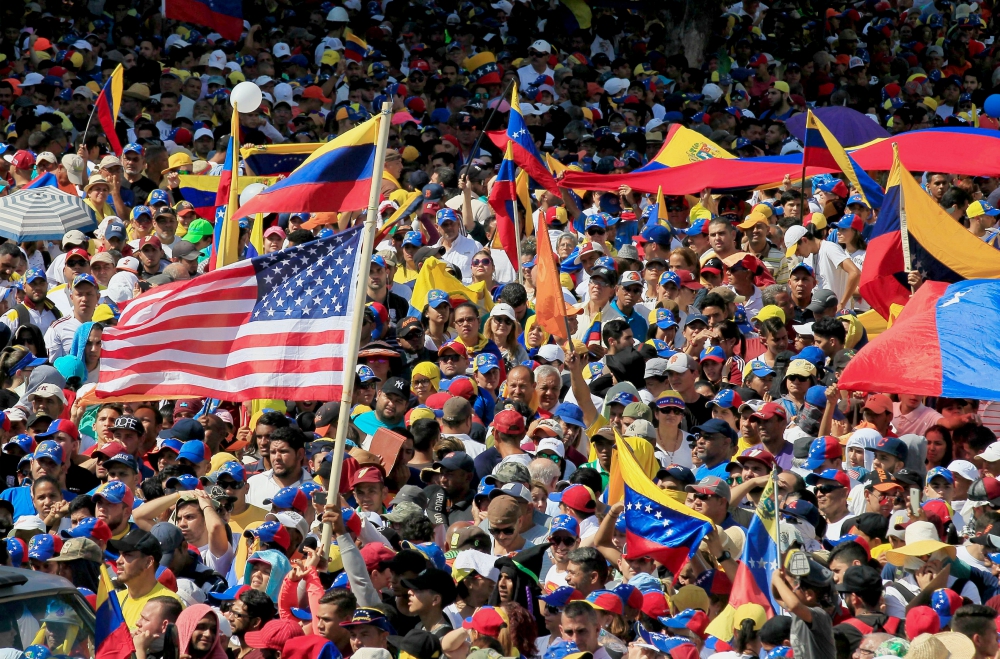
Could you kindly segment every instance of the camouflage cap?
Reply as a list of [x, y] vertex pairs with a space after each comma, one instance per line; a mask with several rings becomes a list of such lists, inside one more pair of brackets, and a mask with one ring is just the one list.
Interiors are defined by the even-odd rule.
[[408, 501], [402, 501], [397, 503], [393, 506], [391, 511], [383, 515], [384, 518], [393, 523], [403, 523], [411, 519], [419, 518], [424, 515], [423, 509], [415, 503]]

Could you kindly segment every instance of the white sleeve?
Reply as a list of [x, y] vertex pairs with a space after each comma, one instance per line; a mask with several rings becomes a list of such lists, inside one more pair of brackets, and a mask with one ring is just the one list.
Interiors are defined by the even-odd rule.
[[981, 597], [977, 587], [971, 581], [967, 581], [961, 593], [961, 596], [969, 599], [974, 604], [981, 604]]
[[906, 603], [894, 588], [898, 587], [888, 588], [888, 582], [884, 590], [884, 600], [886, 607], [886, 616], [895, 617], [902, 619], [906, 619]]
[[62, 345], [55, 333], [56, 325], [51, 325], [44, 335], [44, 340], [50, 363], [55, 361], [59, 357], [63, 356]]

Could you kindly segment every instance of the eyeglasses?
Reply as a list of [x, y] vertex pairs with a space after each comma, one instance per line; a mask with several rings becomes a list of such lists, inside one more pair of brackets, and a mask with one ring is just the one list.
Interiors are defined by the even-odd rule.
[[418, 82], [423, 81], [427, 78], [421, 73], [410, 73], [409, 76], [410, 81], [414, 81]]
[[840, 489], [844, 489], [844, 486], [837, 484], [826, 484], [816, 487], [817, 491], [824, 494], [829, 494]]
[[602, 235], [606, 235], [606, 230], [598, 228], [592, 228], [586, 231], [588, 236]]
[[554, 545], [560, 545], [571, 546], [577, 542], [575, 538], [568, 537], [562, 536], [564, 537], [550, 537], [549, 542]]
[[472, 260], [472, 266], [478, 266], [482, 265], [484, 266], [493, 264], [491, 258], [485, 258], [483, 259], [476, 259]]
[[497, 528], [490, 526], [489, 531], [491, 535], [496, 536], [500, 535], [505, 536], [514, 534], [515, 530], [514, 527]]
[[446, 363], [458, 362], [461, 358], [461, 356], [456, 354], [447, 354], [439, 356], [439, 361]]
[[529, 56], [534, 57], [545, 57], [548, 55], [545, 53], [534, 50], [529, 50]]

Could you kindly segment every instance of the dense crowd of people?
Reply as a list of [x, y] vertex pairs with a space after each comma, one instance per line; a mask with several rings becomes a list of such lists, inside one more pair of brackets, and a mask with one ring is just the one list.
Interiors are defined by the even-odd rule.
[[[859, 283], [878, 210], [837, 175], [757, 191], [658, 198], [616, 184], [609, 190], [528, 190], [517, 264], [496, 240], [497, 216], [489, 202], [506, 140], [483, 135], [506, 128], [514, 80], [526, 129], [552, 172], [627, 173], [651, 164], [678, 124], [695, 132], [695, 151], [744, 157], [795, 154], [803, 148], [785, 122], [810, 107], [845, 106], [892, 133], [939, 126], [999, 127], [979, 110], [999, 80], [990, 3], [871, 1], [853, 4], [735, 3], [679, 43], [677, 2], [590, 7], [583, 1], [243, 3], [244, 34], [236, 41], [200, 24], [164, 19], [159, 2], [44, 0], [0, 7], [0, 196], [45, 182], [84, 199], [96, 227], [50, 240], [0, 243], [0, 533], [0, 564], [66, 577], [83, 597], [0, 607], [6, 659], [94, 656], [93, 614], [102, 566], [109, 566], [137, 659], [498, 659], [739, 659], [950, 659], [997, 659], [1000, 598], [1000, 409], [995, 402], [838, 390], [838, 377], [869, 338]], [[341, 401], [200, 399], [101, 402], [92, 395], [101, 371], [102, 336], [134, 298], [157, 286], [204, 276], [213, 249], [215, 208], [204, 211], [186, 177], [221, 175], [230, 138], [230, 92], [243, 80], [261, 87], [263, 103], [240, 117], [241, 145], [325, 143], [392, 105], [389, 147], [381, 176], [380, 223], [421, 197], [375, 248], [365, 286], [367, 297], [342, 466], [332, 465]], [[628, 546], [645, 540], [615, 497], [620, 450], [631, 452], [663, 494], [711, 522], [712, 528], [679, 569]], [[294, 248], [360, 223], [362, 212], [312, 213], [307, 210], [240, 221], [240, 257]], [[925, 191], [974, 235], [997, 247], [998, 179], [920, 172]], [[534, 316], [541, 231], [557, 256], [569, 341], [550, 335]], [[744, 550], [757, 510], [777, 516], [777, 561]], [[94, 114], [98, 96], [119, 64], [125, 79], [114, 136]], [[310, 150], [265, 173], [240, 162], [244, 175], [287, 174]], [[422, 270], [449, 284], [416, 294]]]

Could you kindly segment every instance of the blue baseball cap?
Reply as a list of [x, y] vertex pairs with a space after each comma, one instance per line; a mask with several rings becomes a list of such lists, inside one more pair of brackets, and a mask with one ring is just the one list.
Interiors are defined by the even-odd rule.
[[137, 153], [143, 156], [144, 152], [144, 148], [142, 145], [133, 142], [125, 145], [122, 150], [122, 153]]
[[[679, 326], [670, 310], [663, 308], [659, 308], [655, 310], [655, 318], [656, 326], [661, 329], [667, 329]], [[671, 272], [667, 274], [665, 271], [664, 275], [669, 274], [675, 274]]]
[[161, 189], [155, 189], [151, 191], [147, 201], [148, 206], [152, 206], [158, 204], [169, 204], [169, 199], [166, 191]]
[[905, 442], [898, 438], [894, 437], [883, 437], [873, 446], [867, 446], [865, 449], [866, 451], [887, 453], [894, 456], [903, 461], [907, 460], [908, 448]]
[[688, 236], [693, 236], [701, 234], [707, 234], [708, 232], [709, 220], [703, 218], [695, 221], [684, 233]]
[[842, 487], [850, 488], [850, 480], [846, 473], [840, 469], [827, 469], [819, 473], [812, 473], [807, 475], [804, 479], [807, 485], [814, 486], [821, 480], [828, 480], [838, 482]]
[[277, 509], [293, 509], [300, 513], [305, 514], [309, 504], [309, 497], [296, 486], [282, 488], [271, 497], [264, 499], [263, 503]]
[[103, 462], [106, 469], [112, 463], [116, 463], [121, 464], [138, 473], [140, 471], [138, 462], [134, 456], [126, 453], [117, 453]]
[[[143, 205], [138, 205], [132, 208], [131, 215], [131, 219], [136, 220], [139, 216], [144, 215], [148, 215], [151, 219], [153, 214], [152, 210], [149, 206]], [[109, 223], [109, 225], [113, 223]]]
[[386, 262], [382, 256], [376, 254], [371, 257], [371, 263], [379, 266], [383, 268], [387, 267]]
[[721, 408], [736, 410], [742, 405], [743, 401], [737, 392], [732, 389], [722, 389], [706, 404], [706, 407], [717, 406]]
[[667, 284], [673, 284], [679, 288], [681, 287], [682, 283], [679, 275], [673, 271], [665, 271], [660, 277], [659, 284], [662, 288]]
[[91, 274], [85, 273], [80, 273], [75, 276], [72, 282], [72, 288], [76, 289], [75, 288], [79, 285], [85, 283], [93, 285], [97, 289], [99, 290], [99, 286], [95, 278]]
[[750, 361], [748, 364], [752, 373], [757, 377], [761, 378], [776, 374], [775, 370], [766, 364], [763, 360], [756, 359]]
[[626, 405], [636, 402], [640, 400], [634, 395], [626, 391], [620, 391], [614, 395], [611, 399], [607, 401], [609, 405], [615, 403], [617, 404]]
[[697, 433], [703, 435], [720, 434], [730, 438], [734, 443], [738, 440], [735, 432], [727, 422], [721, 419], [710, 419], [698, 426], [691, 429], [692, 435]]
[[366, 383], [372, 381], [379, 381], [380, 379], [368, 365], [359, 365], [357, 368], [357, 375], [361, 383]]
[[928, 471], [925, 480], [925, 484], [929, 484], [934, 477], [942, 477], [949, 483], [953, 485], [954, 483], [954, 476], [949, 469], [942, 467], [935, 467]]
[[615, 261], [613, 257], [606, 256], [602, 256], [597, 259], [594, 264], [593, 268], [605, 268], [613, 272], [616, 272], [616, 265]]
[[564, 608], [570, 601], [581, 600], [585, 599], [580, 591], [570, 586], [560, 586], [550, 593], [539, 597], [543, 601], [550, 607], [557, 608]]
[[444, 223], [450, 221], [458, 223], [459, 219], [455, 211], [449, 208], [444, 208], [437, 211], [435, 218], [437, 225], [440, 226]]
[[63, 450], [61, 445], [57, 442], [53, 440], [45, 440], [38, 444], [33, 454], [33, 460], [37, 460], [41, 458], [49, 458], [61, 466], [63, 462]]
[[178, 476], [167, 479], [164, 483], [164, 487], [172, 487], [176, 490], [187, 491], [202, 489], [200, 481], [197, 477], [189, 474], [183, 474]]
[[125, 240], [127, 236], [126, 230], [124, 225], [118, 222], [110, 222], [105, 230], [105, 238], [108, 239], [116, 237], [122, 240]]
[[477, 489], [474, 499], [477, 499], [481, 497], [488, 497], [491, 492], [495, 489], [495, 486], [486, 482], [486, 476], [480, 482]]
[[815, 276], [815, 271], [811, 266], [804, 262], [803, 262], [794, 266], [790, 272], [790, 274], [795, 272], [795, 271], [800, 269], [804, 269], [811, 275]]
[[26, 283], [31, 283], [39, 279], [46, 280], [47, 278], [45, 273], [43, 269], [39, 268], [31, 268], [27, 270], [21, 280]]
[[417, 231], [408, 231], [404, 236], [402, 244], [403, 246], [410, 245], [418, 248], [423, 246], [423, 237], [421, 233]]
[[606, 229], [607, 224], [600, 214], [587, 216], [584, 227], [584, 232], [587, 232], [589, 229], [594, 228]]
[[23, 540], [19, 538], [8, 538], [5, 540], [12, 567], [19, 568], [24, 561], [26, 550]]
[[120, 481], [108, 481], [97, 488], [92, 495], [95, 498], [100, 497], [113, 504], [126, 504], [130, 509], [134, 501], [134, 495], [124, 482]]
[[930, 606], [939, 617], [940, 623], [942, 629], [949, 625], [952, 618], [958, 608], [962, 606], [963, 600], [961, 596], [953, 590], [949, 588], [942, 588], [934, 591], [931, 596]]
[[692, 470], [681, 465], [675, 464], [671, 464], [666, 467], [659, 469], [656, 475], [658, 480], [669, 477], [674, 479], [686, 486], [695, 484], [697, 481]]
[[445, 304], [450, 305], [450, 298], [449, 294], [442, 290], [438, 289], [431, 289], [427, 295], [427, 304], [432, 308], [437, 308]]
[[849, 197], [846, 205], [849, 207], [855, 204], [859, 204], [867, 208], [871, 208], [861, 195], [856, 194]]
[[3, 447], [3, 453], [11, 453], [8, 449], [10, 447], [16, 447], [22, 450], [25, 454], [33, 452], [35, 445], [35, 440], [29, 435], [24, 433], [13, 436]]
[[50, 534], [40, 534], [32, 537], [29, 542], [28, 549], [28, 558], [35, 559], [41, 561], [47, 561], [58, 554], [63, 544], [62, 539]]
[[229, 461], [220, 466], [215, 472], [217, 476], [227, 475], [239, 482], [246, 482], [246, 470], [239, 462], [233, 461]]
[[708, 326], [708, 320], [706, 316], [699, 314], [689, 314], [685, 320], [684, 325], [685, 328], [692, 324], [696, 322], [700, 322]]
[[497, 358], [495, 355], [488, 353], [481, 353], [475, 357], [474, 366], [475, 364], [475, 370], [480, 373], [487, 373], [493, 370], [499, 370], [499, 363]]
[[562, 514], [553, 518], [549, 529], [548, 538], [558, 531], [565, 531], [575, 538], [579, 538], [580, 534], [579, 524], [576, 519], [569, 515]]
[[699, 357], [700, 361], [705, 361], [706, 359], [718, 361], [723, 364], [726, 360], [726, 356], [724, 350], [719, 346], [713, 346], [707, 349], [703, 349]]
[[817, 509], [811, 502], [800, 499], [794, 499], [779, 510], [784, 516], [804, 521], [814, 526], [819, 523], [820, 515]]
[[804, 348], [796, 355], [791, 359], [803, 359], [816, 366], [820, 366], [824, 364], [826, 357], [822, 349], [816, 346], [808, 346]]
[[557, 417], [569, 425], [573, 425], [582, 428], [586, 428], [586, 424], [584, 423], [582, 409], [577, 405], [573, 403], [563, 402], [558, 405], [553, 411], [553, 415]]
[[50, 659], [53, 655], [51, 651], [44, 645], [38, 644], [28, 646], [24, 651], [23, 654], [24, 659]]
[[836, 437], [828, 436], [822, 436], [814, 439], [811, 443], [807, 461], [803, 467], [811, 471], [819, 468], [825, 461], [843, 456], [843, 449]]
[[60, 531], [61, 538], [67, 539], [75, 537], [85, 537], [92, 538], [96, 527], [99, 522], [98, 518], [92, 517], [87, 517], [80, 520], [76, 526], [70, 529]]
[[182, 447], [183, 443], [181, 440], [173, 438], [166, 438], [161, 441], [157, 450], [150, 452], [151, 455], [159, 455], [162, 451], [167, 450], [173, 451], [175, 454], [179, 453]]
[[671, 230], [659, 224], [645, 227], [640, 234], [641, 242], [651, 242], [658, 245], [669, 246], [671, 242], [672, 234]]
[[184, 443], [177, 457], [178, 460], [185, 459], [196, 464], [205, 461], [211, 457], [211, 453], [203, 441], [192, 440]]

